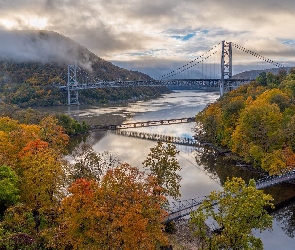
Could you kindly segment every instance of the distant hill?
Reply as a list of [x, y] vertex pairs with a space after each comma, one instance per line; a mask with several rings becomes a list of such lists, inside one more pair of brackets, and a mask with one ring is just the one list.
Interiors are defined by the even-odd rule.
[[[0, 59], [1, 63], [0, 68], [0, 73], [2, 77], [1, 82], [9, 79], [13, 81], [23, 81], [24, 77], [29, 77], [35, 74], [39, 74], [42, 69], [52, 77], [56, 74], [57, 76], [66, 78], [67, 64], [75, 64], [91, 74], [95, 77], [104, 80], [127, 79], [131, 80], [140, 79], [151, 79], [149, 76], [140, 72], [127, 70], [114, 65], [108, 61], [104, 60], [93, 53], [86, 48], [78, 44], [69, 38], [52, 31], [0, 31]], [[23, 68], [23, 72], [26, 76], [20, 76], [19, 68]], [[54, 72], [56, 73], [51, 72], [51, 67]]]
[[[65, 85], [67, 81], [67, 64], [75, 64], [90, 74], [91, 77], [107, 81], [119, 79], [126, 80], [147, 80], [152, 78], [144, 73], [136, 71], [131, 71], [117, 66], [99, 57], [87, 49], [68, 38], [55, 32], [47, 31], [0, 31], [0, 99], [5, 102], [10, 103], [17, 104], [24, 107], [33, 106], [64, 105], [66, 100], [66, 95], [59, 90], [54, 88], [54, 84], [59, 83]], [[133, 88], [132, 90], [120, 89], [113, 90], [103, 89], [97, 90], [81, 91], [80, 100], [85, 104], [94, 104], [98, 102], [106, 102], [141, 97], [146, 97], [158, 95], [163, 92], [168, 92], [168, 89], [164, 87], [156, 88]]]
[[[233, 76], [234, 79], [248, 79], [255, 80], [258, 75], [263, 72], [267, 72], [266, 73], [270, 72], [276, 75], [277, 74], [278, 74], [281, 69], [282, 68], [269, 68], [271, 69], [255, 70], [251, 70], [240, 73]], [[286, 67], [283, 69], [287, 71], [287, 73], [288, 73], [291, 67]]]

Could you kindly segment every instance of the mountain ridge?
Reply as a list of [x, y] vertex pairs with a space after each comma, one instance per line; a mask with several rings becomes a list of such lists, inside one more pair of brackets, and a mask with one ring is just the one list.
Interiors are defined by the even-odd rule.
[[257, 76], [258, 77], [260, 73], [264, 72], [269, 73], [273, 73], [271, 74], [277, 75], [280, 71], [281, 70], [286, 70], [287, 74], [292, 67], [285, 67], [283, 68], [273, 68], [257, 70], [250, 70], [246, 71], [236, 74], [231, 78], [236, 79], [248, 79], [255, 80]]
[[23, 64], [22, 67], [30, 64], [41, 63], [41, 65], [53, 65], [65, 67], [69, 64], [75, 64], [92, 75], [94, 77], [103, 80], [127, 79], [131, 80], [144, 79], [142, 80], [151, 79], [151, 77], [141, 72], [124, 69], [117, 66], [110, 62], [103, 59], [96, 55], [85, 47], [77, 43], [71, 39], [56, 32], [52, 31], [38, 30], [21, 30], [17, 31], [0, 31], [0, 38], [1, 43], [0, 54], [0, 61], [7, 63]]

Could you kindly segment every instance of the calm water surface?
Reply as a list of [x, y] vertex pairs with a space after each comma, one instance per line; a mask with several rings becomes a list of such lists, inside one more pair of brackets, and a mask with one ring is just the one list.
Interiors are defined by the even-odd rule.
[[[110, 106], [94, 107], [83, 107], [59, 108], [59, 111], [66, 112], [80, 120], [92, 118], [98, 119], [105, 114], [118, 115], [123, 117], [129, 122], [167, 119], [189, 117], [193, 116], [206, 107], [206, 105], [213, 102], [219, 97], [218, 93], [191, 91], [179, 91], [179, 92], [168, 94], [158, 99], [146, 101], [140, 101], [124, 105], [120, 104]], [[260, 178], [257, 174], [247, 172], [238, 168], [223, 158], [214, 156], [213, 153], [203, 149], [196, 149], [192, 147], [184, 146], [177, 146], [178, 150], [180, 151], [179, 160], [182, 169], [180, 173], [182, 177], [181, 184], [181, 199], [195, 198], [209, 194], [212, 190], [222, 190], [222, 185], [228, 176], [237, 176], [241, 177], [247, 181], [251, 178]], [[155, 147], [156, 143], [151, 141], [140, 139], [127, 137], [116, 135], [111, 132], [103, 132], [93, 132], [86, 141], [91, 144], [96, 151], [111, 151], [117, 154], [122, 162], [126, 162], [134, 166], [142, 167], [142, 162], [147, 156], [151, 147]], [[255, 232], [256, 235], [262, 238], [265, 249], [295, 249], [295, 242], [294, 238], [295, 226], [295, 205], [289, 204], [274, 213], [273, 231], [268, 231], [261, 233]], [[192, 137], [193, 133], [193, 122], [188, 124], [182, 124], [144, 128], [137, 128], [132, 130], [166, 135], [186, 137]], [[294, 195], [293, 190], [293, 186], [285, 184], [277, 187], [269, 188], [266, 192], [270, 193], [274, 196], [276, 200], [283, 200], [289, 198]]]

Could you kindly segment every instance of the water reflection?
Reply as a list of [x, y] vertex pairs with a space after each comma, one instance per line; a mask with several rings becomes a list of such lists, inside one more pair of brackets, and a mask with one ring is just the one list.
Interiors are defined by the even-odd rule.
[[227, 178], [240, 177], [244, 179], [247, 184], [250, 179], [257, 179], [262, 178], [260, 174], [256, 172], [251, 172], [244, 168], [237, 167], [235, 162], [225, 155], [221, 155], [216, 151], [206, 146], [203, 150], [199, 151], [196, 158], [196, 162], [200, 165], [204, 166], [204, 170], [211, 174], [212, 178], [219, 179], [221, 184], [223, 185]]
[[272, 213], [278, 224], [286, 234], [287, 235], [292, 238], [294, 238], [295, 234], [295, 198], [293, 198], [288, 201], [288, 204], [284, 203], [279, 208], [278, 206], [276, 211]]

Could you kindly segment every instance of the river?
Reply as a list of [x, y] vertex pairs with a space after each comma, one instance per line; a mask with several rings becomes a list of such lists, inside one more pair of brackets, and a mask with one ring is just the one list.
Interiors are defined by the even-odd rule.
[[[194, 116], [209, 104], [213, 102], [219, 97], [218, 93], [210, 92], [186, 91], [178, 91], [173, 93], [167, 94], [160, 98], [146, 101], [138, 101], [133, 103], [105, 105], [94, 107], [79, 106], [67, 108], [68, 107], [60, 107], [55, 111], [68, 113], [75, 118], [79, 120], [90, 120], [98, 122], [106, 117], [120, 117], [121, 120], [125, 119], [129, 122], [181, 118]], [[178, 158], [182, 169], [180, 172], [182, 178], [181, 183], [181, 200], [200, 197], [208, 194], [214, 190], [222, 190], [222, 185], [227, 177], [237, 176], [242, 177], [247, 183], [250, 178], [259, 178], [259, 174], [246, 171], [238, 167], [225, 157], [219, 156], [215, 154], [209, 149], [196, 148], [188, 146], [176, 146], [180, 153]], [[118, 155], [121, 161], [138, 167], [142, 170], [142, 161], [147, 157], [150, 148], [155, 146], [155, 142], [146, 140], [121, 136], [110, 132], [97, 131], [91, 133], [86, 140], [97, 152], [110, 151]], [[291, 202], [288, 204], [284, 204], [281, 208], [274, 212], [273, 231], [255, 232], [256, 236], [262, 238], [265, 249], [270, 250], [284, 249], [288, 250], [294, 249], [295, 215], [295, 204]], [[193, 131], [194, 123], [179, 124], [131, 129], [134, 131], [139, 131], [158, 134], [185, 137], [192, 137], [194, 133]], [[272, 194], [277, 203], [294, 196], [294, 186], [288, 184], [284, 184], [269, 188], [265, 192]]]

